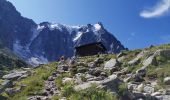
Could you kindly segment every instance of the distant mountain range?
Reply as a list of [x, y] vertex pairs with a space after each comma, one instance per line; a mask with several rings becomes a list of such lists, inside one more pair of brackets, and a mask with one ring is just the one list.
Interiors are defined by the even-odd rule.
[[20, 57], [24, 59], [31, 64], [36, 65], [46, 63], [57, 60], [59, 57], [63, 56], [70, 57], [74, 55], [74, 47], [77, 46], [90, 43], [97, 42], [102, 42], [105, 46], [109, 52], [118, 53], [122, 50], [126, 49], [125, 48], [116, 38], [115, 36], [114, 36], [109, 32], [105, 29], [101, 22], [97, 22], [99, 23], [93, 25], [91, 24], [84, 25], [80, 26], [71, 26], [60, 24], [55, 24], [48, 22], [43, 22], [39, 24], [37, 24], [31, 19], [26, 18], [21, 16], [21, 15], [12, 4], [8, 1], [4, 0], [0, 0], [0, 39], [1, 41], [4, 45], [15, 53]]

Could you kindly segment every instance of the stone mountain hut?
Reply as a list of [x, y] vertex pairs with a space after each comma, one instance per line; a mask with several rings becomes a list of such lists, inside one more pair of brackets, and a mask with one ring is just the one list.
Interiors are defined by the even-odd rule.
[[107, 49], [105, 47], [102, 43], [103, 42], [95, 42], [97, 43], [93, 43], [79, 46], [75, 47], [75, 56], [90, 56], [99, 54], [103, 54], [106, 53]]

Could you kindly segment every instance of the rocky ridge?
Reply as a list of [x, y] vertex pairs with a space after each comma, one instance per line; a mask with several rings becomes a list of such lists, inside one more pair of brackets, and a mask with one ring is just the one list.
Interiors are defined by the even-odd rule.
[[125, 48], [118, 39], [105, 29], [102, 23], [98, 23], [93, 25], [91, 24], [84, 25], [78, 26], [72, 26], [61, 24], [55, 24], [48, 22], [43, 22], [39, 24], [35, 23], [32, 19], [30, 19], [23, 17], [9, 1], [5, 0], [0, 0], [0, 7], [1, 11], [0, 16], [0, 40], [4, 45], [4, 46], [8, 48], [29, 63], [35, 66], [37, 66], [40, 64], [44, 64], [49, 62], [58, 60], [61, 56], [70, 57], [74, 56], [74, 47], [77, 46], [90, 43], [97, 42], [101, 42], [105, 45], [109, 52], [115, 53], [119, 53], [120, 51], [125, 49]]

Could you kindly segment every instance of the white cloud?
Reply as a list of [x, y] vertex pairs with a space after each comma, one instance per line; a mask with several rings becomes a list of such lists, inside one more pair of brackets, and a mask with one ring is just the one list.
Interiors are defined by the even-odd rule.
[[147, 18], [151, 18], [163, 16], [167, 14], [169, 12], [170, 8], [170, 0], [163, 0], [159, 2], [157, 2], [159, 3], [155, 6], [151, 8], [143, 10], [140, 14], [141, 17]]

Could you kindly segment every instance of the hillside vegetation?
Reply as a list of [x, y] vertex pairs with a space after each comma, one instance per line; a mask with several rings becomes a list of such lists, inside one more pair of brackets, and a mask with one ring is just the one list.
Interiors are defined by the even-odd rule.
[[91, 56], [81, 57], [77, 57], [48, 64], [44, 65], [40, 65], [39, 67], [32, 69], [25, 69], [23, 70], [31, 73], [28, 76], [22, 79], [12, 80], [13, 83], [16, 83], [8, 90], [12, 90], [10, 92], [6, 90], [1, 94], [1, 98], [5, 100], [58, 100], [119, 100], [134, 100], [138, 99], [149, 100], [163, 100], [170, 97], [170, 72], [170, 47], [169, 43], [164, 45], [156, 46], [152, 46], [148, 48], [135, 50], [131, 51], [123, 51], [119, 54], [108, 54]]

